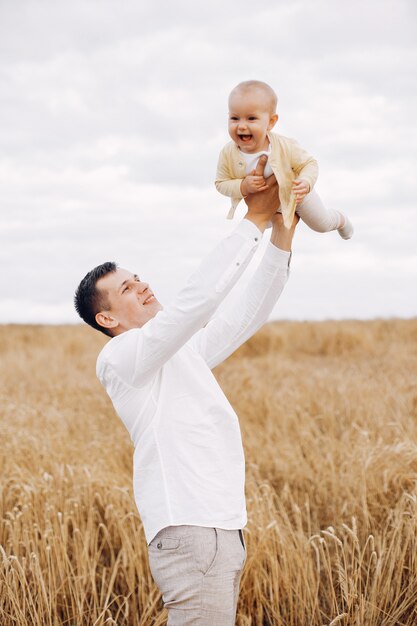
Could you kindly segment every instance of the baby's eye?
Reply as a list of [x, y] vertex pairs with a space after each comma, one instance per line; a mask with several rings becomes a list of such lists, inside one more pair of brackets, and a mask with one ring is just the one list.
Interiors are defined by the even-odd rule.
[[231, 116], [230, 119], [232, 121], [237, 121], [238, 119], [238, 117], [236, 116]]
[[255, 116], [250, 116], [248, 119], [251, 121], [253, 121], [257, 119], [257, 117]]

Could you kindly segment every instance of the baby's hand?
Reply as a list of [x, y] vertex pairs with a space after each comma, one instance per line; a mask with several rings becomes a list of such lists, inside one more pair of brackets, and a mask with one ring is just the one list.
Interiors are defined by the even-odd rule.
[[310, 191], [310, 186], [308, 182], [303, 179], [297, 179], [293, 181], [292, 190], [296, 198], [296, 205], [300, 204], [305, 197]]
[[260, 175], [256, 175], [253, 171], [251, 174], [246, 176], [242, 181], [241, 186], [241, 192], [243, 196], [247, 196], [250, 193], [255, 193], [266, 190], [268, 187], [266, 184], [265, 178]]

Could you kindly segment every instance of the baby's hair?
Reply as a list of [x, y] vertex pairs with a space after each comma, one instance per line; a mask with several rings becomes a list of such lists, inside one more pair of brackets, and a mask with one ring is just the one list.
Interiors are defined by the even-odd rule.
[[234, 87], [229, 96], [229, 98], [236, 93], [240, 91], [250, 91], [255, 90], [262, 91], [269, 100], [270, 108], [272, 113], [275, 113], [277, 105], [278, 99], [276, 94], [274, 90], [266, 83], [262, 81], [254, 80], [248, 80], [240, 83], [235, 87]]

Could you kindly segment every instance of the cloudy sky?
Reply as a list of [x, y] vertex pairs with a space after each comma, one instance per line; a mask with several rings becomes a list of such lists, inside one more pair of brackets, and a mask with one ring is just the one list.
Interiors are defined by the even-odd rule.
[[213, 182], [219, 149], [227, 142], [227, 96], [231, 88], [242, 79], [257, 78], [270, 83], [278, 93], [280, 118], [276, 131], [296, 139], [319, 160], [320, 174], [316, 188], [327, 205], [347, 212], [355, 226], [354, 239], [344, 242], [336, 233], [318, 234], [301, 225], [295, 242], [291, 279], [273, 317], [295, 319], [364, 318], [417, 315], [417, 129], [416, 125], [417, 5], [414, 0], [363, 0], [211, 1], [70, 0], [0, 0], [0, 231], [1, 285], [0, 322], [33, 322], [56, 323], [78, 321], [72, 307], [73, 292], [80, 279], [93, 265], [113, 259], [146, 279], [163, 302], [170, 300], [202, 257], [245, 213], [241, 206], [234, 222], [225, 221], [229, 201], [216, 192]]

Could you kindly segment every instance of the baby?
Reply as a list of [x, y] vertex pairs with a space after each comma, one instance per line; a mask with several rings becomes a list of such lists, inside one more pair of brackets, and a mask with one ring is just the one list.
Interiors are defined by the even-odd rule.
[[[239, 201], [250, 193], [260, 192], [266, 188], [265, 179], [274, 174], [278, 183], [280, 207], [285, 225], [290, 228], [295, 211], [310, 228], [318, 232], [326, 232], [337, 230], [343, 239], [350, 239], [353, 234], [353, 226], [347, 217], [339, 211], [326, 208], [313, 188], [318, 176], [318, 163], [294, 140], [271, 132], [278, 119], [276, 111], [277, 97], [272, 88], [264, 82], [252, 80], [239, 83], [231, 92], [229, 98], [229, 116], [228, 131], [232, 140], [221, 151], [218, 164], [215, 184], [219, 192], [233, 199], [227, 218], [232, 219]], [[255, 169], [259, 159], [263, 154], [268, 157], [263, 176], [256, 175]]]

